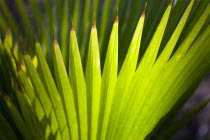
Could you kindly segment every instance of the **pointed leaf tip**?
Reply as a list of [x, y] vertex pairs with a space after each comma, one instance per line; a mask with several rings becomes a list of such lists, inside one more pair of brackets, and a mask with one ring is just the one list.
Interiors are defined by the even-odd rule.
[[53, 39], [55, 41], [57, 41], [56, 36], [54, 34]]
[[35, 42], [38, 43], [39, 41], [37, 35], [35, 33]]
[[12, 55], [14, 59], [16, 67], [16, 68], [18, 72], [21, 71], [21, 66], [14, 54], [11, 49], [10, 49], [12, 53]]
[[95, 17], [92, 25], [92, 28], [96, 28], [96, 20]]
[[118, 12], [115, 19], [115, 22], [113, 23], [118, 23]]
[[9, 47], [13, 58], [14, 59], [17, 71], [20, 71], [21, 70], [21, 66], [14, 54], [11, 47]]
[[54, 40], [54, 44], [58, 44], [58, 42], [56, 38]]
[[28, 45], [28, 39], [25, 46], [24, 46], [22, 46], [22, 49], [23, 55], [27, 55], [28, 53], [26, 47], [24, 47]]
[[147, 3], [146, 1], [143, 12], [142, 13], [141, 17], [145, 17], [146, 10], [147, 4]]
[[72, 20], [70, 30], [73, 31], [74, 31], [74, 25]]
[[54, 30], [53, 31], [53, 39], [54, 41], [57, 40], [56, 37]]
[[6, 34], [11, 34], [11, 27], [8, 25], [7, 29]]
[[[7, 102], [7, 103], [10, 103], [10, 99], [8, 95], [4, 92], [2, 92], [2, 94], [4, 98]], [[9, 105], [11, 104], [7, 104]]]
[[21, 91], [18, 93], [22, 93], [23, 95], [22, 90], [22, 89], [20, 85], [17, 80], [18, 79], [14, 79], [14, 84], [17, 91]]
[[171, 0], [170, 4], [168, 5], [171, 6], [173, 5], [173, 1], [175, 0]]
[[53, 40], [56, 40], [56, 37], [54, 28], [52, 24], [51, 25], [52, 33], [53, 36]]

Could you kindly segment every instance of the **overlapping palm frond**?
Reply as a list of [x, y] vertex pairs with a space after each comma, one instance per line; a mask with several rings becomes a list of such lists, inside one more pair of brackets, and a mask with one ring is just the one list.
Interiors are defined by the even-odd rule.
[[[210, 70], [210, 39], [210, 31], [209, 20], [210, 6], [208, 0], [163, 1], [159, 0], [118, 0], [114, 1], [110, 0], [101, 1], [97, 0], [75, 1], [71, 0], [55, 1], [45, 0], [38, 3], [36, 0], [29, 0], [27, 4], [21, 0], [14, 0], [15, 9], [12, 9], [8, 1], [0, 0], [0, 29], [1, 33], [0, 50], [0, 139], [42, 139], [85, 140], [89, 139], [93, 140], [162, 139], [169, 139], [175, 132], [208, 103], [209, 99], [190, 112], [166, 131], [161, 131], [173, 117], [174, 112], [177, 112], [190, 97], [202, 79]], [[14, 18], [15, 11], [18, 11], [18, 17]], [[26, 5], [30, 7], [27, 10]]]

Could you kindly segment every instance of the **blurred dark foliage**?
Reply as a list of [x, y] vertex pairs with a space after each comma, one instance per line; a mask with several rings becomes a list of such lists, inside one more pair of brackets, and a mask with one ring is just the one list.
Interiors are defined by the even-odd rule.
[[[208, 104], [202, 111], [198, 113], [196, 117], [192, 120], [183, 128], [170, 140], [205, 140], [210, 139], [210, 104]], [[203, 81], [198, 88], [195, 93], [189, 100], [185, 105], [181, 111], [176, 118], [178, 118], [190, 110], [197, 105], [203, 101], [208, 98], [210, 98], [210, 73]]]

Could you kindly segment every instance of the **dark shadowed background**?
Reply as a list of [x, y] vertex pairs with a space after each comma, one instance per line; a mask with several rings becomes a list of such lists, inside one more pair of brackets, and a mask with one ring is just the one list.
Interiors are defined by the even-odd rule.
[[[210, 139], [210, 104], [208, 104], [204, 109], [199, 112], [194, 119], [190, 121], [187, 125], [178, 132], [177, 135], [172, 138], [172, 140], [205, 140]], [[195, 93], [185, 105], [177, 117], [177, 118], [179, 117], [190, 110], [197, 105], [206, 99], [210, 98], [210, 74], [205, 78], [204, 78], [198, 89], [197, 89]]]

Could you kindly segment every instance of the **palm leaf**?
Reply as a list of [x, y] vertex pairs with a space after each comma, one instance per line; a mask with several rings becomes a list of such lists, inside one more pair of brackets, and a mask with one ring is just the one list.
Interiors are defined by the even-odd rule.
[[[166, 131], [156, 131], [160, 128], [163, 129], [174, 116], [174, 111], [178, 112], [181, 107], [190, 97], [204, 76], [210, 71], [210, 57], [209, 39], [210, 35], [209, 18], [210, 9], [208, 1], [190, 0], [183, 1], [139, 0], [120, 0], [114, 1], [108, 0], [104, 1], [94, 0], [62, 1], [58, 0], [54, 1], [48, 0], [38, 3], [34, 0], [29, 1], [30, 10], [24, 7], [28, 4], [21, 0], [15, 0], [15, 9], [19, 18], [14, 18], [14, 13], [6, 0], [0, 0], [0, 29], [1, 33], [0, 46], [0, 117], [1, 121], [0, 133], [4, 139], [8, 138], [17, 139], [64, 139], [83, 140], [88, 139], [95, 140], [157, 139], [167, 139], [176, 133], [175, 128], [180, 128], [201, 109], [207, 104], [209, 100], [203, 103], [185, 116]], [[6, 29], [8, 23], [10, 30]], [[37, 35], [35, 40], [33, 34]], [[8, 133], [3, 134], [7, 129]], [[69, 31], [70, 23], [72, 24]]]

